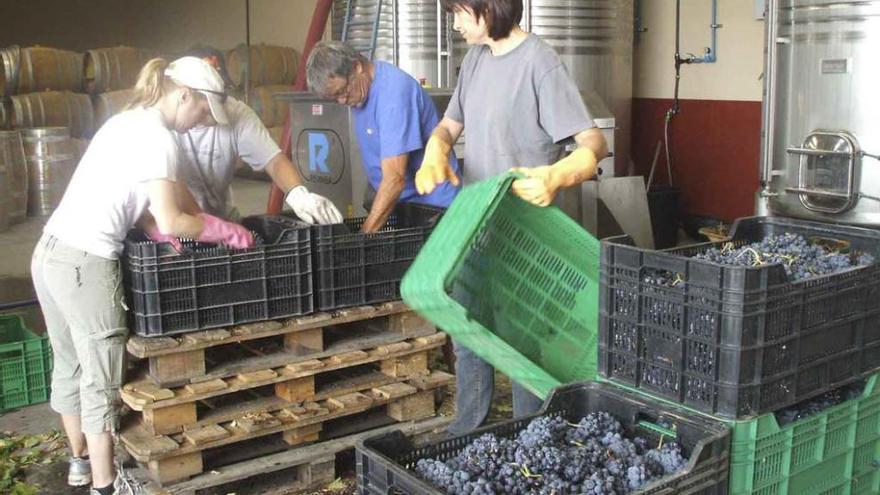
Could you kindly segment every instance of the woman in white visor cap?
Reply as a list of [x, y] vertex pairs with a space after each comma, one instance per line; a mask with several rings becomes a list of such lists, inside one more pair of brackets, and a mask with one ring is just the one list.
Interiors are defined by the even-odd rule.
[[224, 107], [225, 94], [222, 79], [210, 65], [196, 57], [184, 57], [171, 63], [155, 58], [143, 67], [136, 84], [134, 98], [126, 110], [110, 118], [95, 135], [76, 170], [60, 204], [47, 223], [32, 257], [32, 277], [54, 352], [51, 407], [60, 414], [72, 453], [68, 483], [75, 486], [92, 485], [91, 495], [132, 494], [132, 486], [114, 470], [112, 434], [117, 425], [127, 329], [119, 260], [125, 236], [146, 210], [155, 218], [155, 235], [184, 237], [241, 248], [253, 245], [251, 233], [239, 225], [180, 206], [177, 181], [183, 165], [175, 135], [206, 121], [209, 115], [219, 124], [229, 122]]

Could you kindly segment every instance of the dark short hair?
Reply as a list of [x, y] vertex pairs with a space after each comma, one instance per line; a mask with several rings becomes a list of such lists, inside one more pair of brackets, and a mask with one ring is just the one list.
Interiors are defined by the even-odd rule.
[[502, 39], [508, 36], [514, 27], [521, 21], [523, 12], [523, 0], [440, 0], [444, 11], [451, 12], [458, 9], [470, 9], [478, 19], [485, 17], [490, 37], [494, 40]]
[[181, 56], [191, 56], [203, 59], [213, 57], [217, 57], [220, 65], [218, 72], [227, 87], [234, 86], [226, 68], [225, 59], [223, 52], [211, 46], [203, 44], [197, 44], [188, 48]]

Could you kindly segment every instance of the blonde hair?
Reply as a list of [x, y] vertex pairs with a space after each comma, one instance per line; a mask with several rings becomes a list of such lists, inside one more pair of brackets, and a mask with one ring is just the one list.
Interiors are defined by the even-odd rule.
[[143, 67], [139, 73], [132, 98], [124, 110], [150, 107], [156, 105], [164, 96], [178, 87], [178, 85], [165, 75], [165, 70], [169, 64], [167, 60], [160, 58], [155, 58], [148, 61]]

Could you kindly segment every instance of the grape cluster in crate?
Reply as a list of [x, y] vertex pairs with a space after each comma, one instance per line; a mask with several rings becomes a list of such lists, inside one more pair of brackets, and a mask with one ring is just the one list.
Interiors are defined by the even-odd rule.
[[642, 436], [628, 437], [622, 425], [606, 411], [587, 414], [576, 423], [570, 423], [560, 416], [545, 416], [536, 418], [513, 439], [499, 438], [489, 432], [477, 438], [454, 458], [445, 462], [434, 459], [422, 459], [417, 462], [416, 473], [450, 495], [469, 494], [478, 495], [501, 494], [624, 494], [639, 489], [649, 482], [680, 471], [687, 462], [680, 445], [674, 441], [652, 444]]

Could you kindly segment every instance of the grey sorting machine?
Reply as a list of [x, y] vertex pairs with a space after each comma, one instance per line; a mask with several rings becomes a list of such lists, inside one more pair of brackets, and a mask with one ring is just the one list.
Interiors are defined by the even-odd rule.
[[[367, 182], [349, 108], [310, 93], [291, 92], [274, 95], [290, 104], [291, 120], [291, 145], [293, 160], [311, 191], [329, 197], [347, 217], [366, 215], [363, 205]], [[615, 119], [596, 93], [586, 92], [582, 95], [597, 125], [605, 136], [612, 155], [600, 162], [597, 179], [562, 193], [558, 200], [559, 206], [588, 230], [599, 237], [624, 233], [633, 237], [639, 246], [652, 247], [652, 239], [643, 178], [639, 177], [615, 178], [613, 151], [614, 147]], [[445, 111], [452, 94], [451, 89], [432, 89], [428, 91], [441, 115]], [[464, 168], [468, 164], [462, 160], [467, 130], [454, 148]]]

